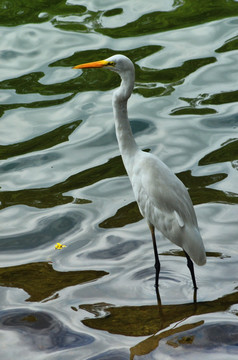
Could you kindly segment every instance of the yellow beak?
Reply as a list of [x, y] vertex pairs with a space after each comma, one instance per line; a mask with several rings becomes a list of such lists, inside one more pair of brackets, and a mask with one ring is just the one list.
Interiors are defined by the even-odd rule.
[[77, 69], [90, 68], [101, 68], [107, 65], [108, 63], [108, 62], [104, 60], [100, 60], [100, 61], [93, 62], [81, 64], [73, 67], [73, 69]]

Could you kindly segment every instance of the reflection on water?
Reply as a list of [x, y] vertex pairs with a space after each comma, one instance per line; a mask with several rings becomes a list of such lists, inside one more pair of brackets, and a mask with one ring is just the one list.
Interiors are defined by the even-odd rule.
[[[141, 0], [113, 4], [109, 1], [63, 0], [33, 2], [28, 0], [18, 2], [10, 0], [0, 3], [1, 34], [0, 55], [2, 71], [0, 75], [0, 274], [0, 339], [1, 357], [7, 360], [12, 358], [61, 360], [70, 359], [100, 360], [111, 359], [199, 359], [203, 356], [210, 360], [237, 359], [237, 286], [237, 206], [238, 202], [237, 179], [238, 160], [237, 111], [238, 2], [234, 0], [200, 1], [152, 1], [148, 4]], [[199, 287], [195, 304], [189, 275], [181, 252], [159, 234], [157, 235], [161, 264], [160, 292], [163, 305], [158, 305], [154, 288], [153, 250], [146, 222], [141, 217], [120, 157], [114, 129], [111, 101], [112, 92], [120, 83], [118, 76], [110, 72], [88, 70], [76, 73], [71, 67], [76, 64], [106, 58], [120, 52], [135, 62], [136, 77], [135, 88], [129, 103], [129, 113], [134, 135], [141, 149], [155, 153], [176, 173], [188, 189], [196, 210], [207, 253], [208, 262], [205, 267], [195, 267]], [[54, 247], [57, 242], [67, 244], [67, 248], [55, 252]]]
[[[214, 301], [186, 304], [141, 306], [125, 307], [115, 307], [105, 304], [81, 305], [80, 308], [84, 309], [96, 315], [96, 318], [82, 320], [85, 325], [95, 329], [107, 331], [113, 334], [118, 334], [128, 336], [149, 336], [148, 338], [131, 349], [131, 355], [130, 359], [134, 359], [135, 354], [139, 356], [148, 354], [158, 348], [161, 343], [163, 347], [168, 346], [173, 348], [182, 347], [190, 353], [200, 348], [203, 351], [209, 350], [217, 351], [229, 351], [237, 355], [238, 326], [236, 322], [230, 323], [222, 323], [205, 325], [203, 320], [193, 322], [186, 325], [178, 325], [185, 320], [196, 316], [200, 318], [204, 314], [223, 312], [227, 310], [238, 301], [238, 293], [236, 292]], [[163, 330], [169, 327], [171, 323], [177, 323], [176, 327], [169, 330]], [[167, 352], [176, 356], [177, 352], [167, 348]], [[102, 318], [99, 316], [105, 314]]]
[[24, 309], [10, 311], [0, 312], [0, 329], [5, 330], [3, 331], [14, 329], [19, 335], [21, 342], [26, 343], [31, 348], [33, 347], [35, 351], [43, 351], [52, 352], [62, 350], [69, 348], [79, 347], [93, 342], [93, 337], [78, 333], [69, 328], [60, 322], [58, 319], [51, 315], [44, 312], [35, 312]]
[[83, 323], [88, 326], [94, 328], [109, 331], [107, 332], [131, 336], [146, 336], [154, 334], [166, 328], [173, 322], [179, 323], [184, 319], [192, 316], [228, 310], [232, 305], [237, 303], [238, 297], [238, 293], [236, 292], [213, 301], [171, 305], [161, 305], [122, 307], [110, 307], [110, 305], [105, 304], [81, 305], [80, 307], [94, 314], [99, 315], [105, 313], [107, 316], [91, 319], [87, 319], [83, 320]]
[[84, 271], [58, 272], [54, 270], [50, 264], [46, 263], [34, 263], [18, 266], [14, 266], [7, 268], [0, 268], [0, 281], [2, 286], [21, 288], [27, 292], [31, 296], [25, 301], [41, 301], [53, 296], [56, 292], [69, 286], [72, 286], [86, 282], [95, 280], [103, 276], [107, 275], [107, 273], [102, 271]]
[[[183, 351], [189, 352], [191, 356], [193, 352], [198, 352], [201, 348], [204, 352], [206, 351], [209, 353], [218, 354], [222, 351], [229, 354], [237, 355], [237, 349], [238, 327], [236, 322], [227, 323], [223, 322], [219, 324], [214, 324], [204, 325], [197, 329], [190, 331], [182, 332], [177, 336], [169, 336], [166, 340], [167, 345], [174, 347], [172, 348], [182, 347]], [[191, 348], [189, 348], [191, 343]], [[174, 351], [174, 356], [176, 353]]]
[[200, 165], [207, 165], [209, 164], [223, 162], [237, 160], [238, 156], [238, 143], [237, 139], [230, 139], [224, 144], [222, 144], [221, 148], [215, 150], [205, 156], [199, 162]]

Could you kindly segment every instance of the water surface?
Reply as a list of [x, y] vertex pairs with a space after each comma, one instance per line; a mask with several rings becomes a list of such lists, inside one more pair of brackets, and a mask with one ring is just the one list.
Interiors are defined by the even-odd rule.
[[[74, 0], [26, 1], [3, 1], [0, 6], [1, 39], [0, 44], [0, 222], [1, 229], [0, 238], [0, 351], [2, 358], [47, 359], [117, 360], [178, 359], [236, 359], [238, 352], [238, 284], [237, 273], [238, 253], [237, 240], [238, 100], [238, 36], [238, 1], [204, 1], [118, 1]], [[75, 71], [72, 67], [80, 63], [105, 58], [119, 52], [131, 58], [136, 68], [135, 88], [128, 105], [133, 133], [140, 147], [157, 155], [172, 169], [188, 188], [194, 204], [207, 253], [207, 265], [195, 268], [198, 285], [197, 303], [192, 302], [194, 296], [190, 277], [182, 251], [157, 232], [157, 240], [161, 262], [160, 301], [159, 306], [154, 288], [153, 248], [146, 222], [141, 218], [121, 160], [115, 135], [111, 102], [112, 92], [121, 83], [116, 74], [100, 70]], [[61, 250], [54, 250], [57, 242], [68, 245]]]

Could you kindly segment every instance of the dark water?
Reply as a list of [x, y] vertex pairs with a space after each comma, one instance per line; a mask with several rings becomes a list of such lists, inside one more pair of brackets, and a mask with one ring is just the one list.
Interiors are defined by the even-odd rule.
[[[238, 277], [237, 273], [238, 253], [238, 172], [238, 2], [230, 0], [141, 1], [61, 0], [24, 1], [2, 0], [0, 4], [0, 103], [0, 265], [0, 353], [2, 359], [68, 359], [97, 360], [198, 359], [205, 358], [211, 360], [238, 359]], [[76, 71], [71, 67], [83, 62], [102, 59], [117, 53], [126, 54], [136, 64], [136, 87], [129, 103], [129, 112], [134, 135], [140, 147], [156, 154], [175, 172], [188, 188], [195, 207], [208, 258], [206, 266], [195, 268], [198, 284], [197, 303], [193, 304], [193, 290], [185, 259], [178, 248], [157, 233], [157, 239], [161, 262], [160, 293], [162, 304], [158, 306], [154, 286], [153, 250], [147, 225], [139, 214], [128, 179], [122, 164], [115, 135], [111, 103], [112, 90], [121, 82], [115, 73], [97, 70]], [[60, 250], [54, 250], [57, 242], [68, 246]]]

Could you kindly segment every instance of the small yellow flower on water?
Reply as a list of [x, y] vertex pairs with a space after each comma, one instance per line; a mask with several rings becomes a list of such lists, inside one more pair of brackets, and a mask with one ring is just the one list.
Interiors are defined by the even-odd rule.
[[65, 245], [63, 245], [59, 243], [58, 243], [54, 246], [56, 247], [54, 248], [59, 250], [67, 246]]

